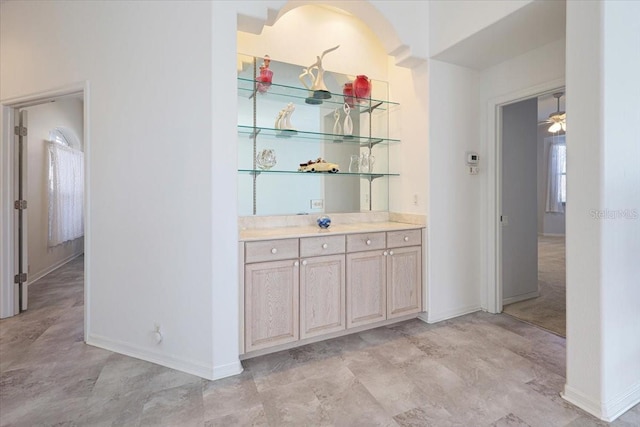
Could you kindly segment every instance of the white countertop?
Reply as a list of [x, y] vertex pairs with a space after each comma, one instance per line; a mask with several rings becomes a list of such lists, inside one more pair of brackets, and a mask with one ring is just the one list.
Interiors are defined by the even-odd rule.
[[239, 240], [242, 241], [250, 241], [270, 239], [280, 239], [306, 237], [315, 237], [323, 235], [340, 234], [349, 234], [373, 232], [377, 232], [394, 231], [425, 228], [424, 226], [413, 224], [397, 222], [360, 222], [362, 223], [333, 224], [327, 229], [321, 229], [317, 226], [278, 227], [276, 228], [262, 228], [241, 230]]

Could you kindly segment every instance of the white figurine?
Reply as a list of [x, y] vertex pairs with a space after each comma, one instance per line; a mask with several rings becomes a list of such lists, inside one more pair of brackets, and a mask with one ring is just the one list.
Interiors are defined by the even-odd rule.
[[281, 129], [286, 130], [294, 130], [294, 128], [291, 122], [291, 116], [295, 110], [295, 106], [294, 104], [290, 102], [284, 110], [283, 118], [282, 123]]
[[345, 113], [344, 126], [343, 124], [344, 134], [346, 136], [352, 136], [353, 132], [353, 123], [350, 114], [351, 108], [346, 102], [343, 107], [343, 109]]
[[[330, 93], [325, 84], [323, 78], [325, 70], [322, 65], [322, 59], [326, 54], [339, 48], [339, 45], [326, 50], [319, 56], [317, 56], [316, 62], [308, 67], [303, 69], [303, 73], [299, 75], [299, 79], [306, 88], [313, 92], [313, 98], [320, 99], [327, 99], [331, 98]], [[310, 75], [310, 84], [303, 78]], [[313, 72], [314, 68], [317, 72], [315, 75]]]
[[334, 117], [335, 121], [333, 128], [333, 134], [336, 135], [341, 135], [342, 133], [342, 128], [340, 122], [340, 113], [339, 109], [335, 109], [334, 113]]
[[275, 123], [274, 128], [277, 129], [281, 129], [282, 125], [282, 120], [284, 112], [284, 110], [280, 110], [278, 113]]

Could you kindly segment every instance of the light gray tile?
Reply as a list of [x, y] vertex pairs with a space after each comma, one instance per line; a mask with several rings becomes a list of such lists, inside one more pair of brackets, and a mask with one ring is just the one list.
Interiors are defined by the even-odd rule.
[[268, 421], [270, 425], [279, 426], [285, 426], [318, 425], [322, 424], [323, 414], [320, 406], [320, 402], [307, 381], [304, 380], [270, 388], [261, 393], [261, 397], [265, 413]]
[[218, 419], [226, 415], [240, 412], [244, 409], [258, 406], [262, 407], [260, 398], [254, 381], [250, 372], [246, 370], [239, 375], [215, 381], [203, 381], [203, 401], [205, 413], [205, 419], [209, 420], [214, 419]]
[[532, 427], [526, 423], [521, 419], [517, 416], [511, 413], [491, 424], [491, 427]]
[[371, 394], [348, 368], [344, 367], [336, 371], [327, 372], [325, 376], [315, 378], [309, 383], [320, 402], [323, 422], [329, 425], [344, 426], [360, 425], [381, 426], [395, 425], [391, 417], [377, 400]]
[[455, 425], [449, 412], [440, 407], [426, 406], [425, 407], [415, 408], [397, 415], [393, 417], [397, 424], [402, 427], [450, 427]]
[[262, 404], [251, 407], [246, 407], [245, 409], [228, 414], [221, 417], [208, 420], [204, 423], [205, 427], [218, 427], [241, 426], [264, 427], [268, 426], [266, 415]]
[[162, 390], [149, 395], [143, 407], [140, 423], [141, 426], [179, 426], [183, 427], [194, 426], [202, 426], [204, 423], [204, 414], [201, 384], [189, 385]]

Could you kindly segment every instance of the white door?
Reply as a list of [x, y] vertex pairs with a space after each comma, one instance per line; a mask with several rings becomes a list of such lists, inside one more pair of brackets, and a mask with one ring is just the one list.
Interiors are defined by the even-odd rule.
[[27, 217], [26, 212], [27, 204], [26, 197], [27, 157], [26, 153], [27, 147], [27, 110], [16, 110], [15, 119], [15, 134], [16, 153], [14, 173], [14, 252], [15, 256], [14, 263], [14, 270], [15, 272], [14, 281], [16, 301], [14, 303], [14, 313], [18, 313], [27, 309], [28, 296], [27, 273], [27, 247], [26, 243], [27, 233]]
[[538, 289], [537, 266], [537, 148], [537, 97], [502, 107], [502, 211], [501, 266], [503, 305], [537, 296]]

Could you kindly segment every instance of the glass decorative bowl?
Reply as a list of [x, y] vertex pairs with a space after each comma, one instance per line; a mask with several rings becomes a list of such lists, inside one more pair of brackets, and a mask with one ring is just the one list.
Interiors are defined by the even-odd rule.
[[328, 216], [324, 215], [317, 218], [317, 222], [318, 226], [322, 229], [326, 229], [330, 227], [331, 223], [331, 218]]
[[272, 168], [277, 163], [276, 158], [275, 151], [272, 149], [265, 149], [257, 154], [256, 159], [256, 163], [257, 167], [263, 170], [267, 170]]

